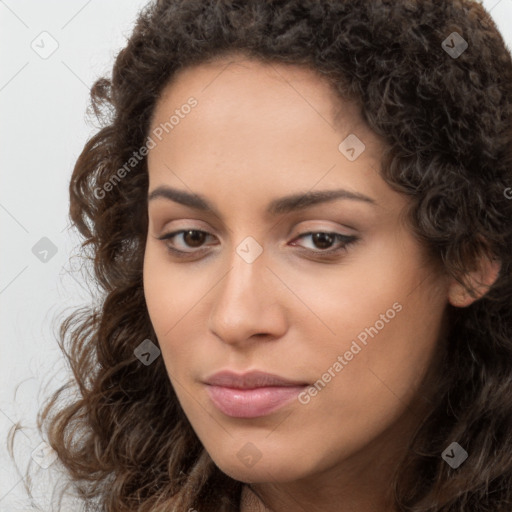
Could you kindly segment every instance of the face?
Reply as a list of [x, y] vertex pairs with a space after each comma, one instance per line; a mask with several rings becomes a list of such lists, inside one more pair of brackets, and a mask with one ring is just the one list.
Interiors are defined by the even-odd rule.
[[[149, 182], [149, 223], [144, 265], [144, 287], [147, 305], [168, 375], [191, 425], [217, 465], [230, 476], [245, 482], [290, 482], [337, 470], [392, 437], [409, 413], [436, 352], [445, 309], [447, 283], [428, 263], [425, 252], [403, 219], [408, 200], [390, 188], [379, 175], [382, 141], [360, 121], [355, 105], [338, 101], [327, 84], [311, 70], [284, 64], [266, 64], [240, 56], [184, 69], [162, 95], [155, 109], [150, 135], [154, 142], [148, 156]], [[336, 125], [333, 118], [334, 105], [342, 106]]]

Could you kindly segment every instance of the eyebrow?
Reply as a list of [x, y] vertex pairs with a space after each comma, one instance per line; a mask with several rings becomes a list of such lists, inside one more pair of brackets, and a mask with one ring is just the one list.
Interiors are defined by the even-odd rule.
[[[267, 207], [266, 213], [274, 216], [301, 210], [319, 204], [341, 199], [359, 201], [374, 205], [377, 204], [375, 200], [363, 194], [343, 189], [333, 189], [335, 190], [312, 191], [301, 193], [297, 193], [272, 200]], [[204, 196], [165, 186], [159, 186], [148, 195], [148, 202], [160, 198], [170, 200], [178, 203], [201, 211], [213, 213], [220, 218], [221, 216], [217, 210]]]

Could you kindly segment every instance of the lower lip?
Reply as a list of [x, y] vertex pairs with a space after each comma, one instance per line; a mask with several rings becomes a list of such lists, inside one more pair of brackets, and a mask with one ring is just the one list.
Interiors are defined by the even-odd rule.
[[207, 391], [213, 403], [220, 411], [229, 416], [239, 418], [254, 418], [267, 415], [279, 409], [297, 397], [298, 395], [306, 386], [263, 387], [251, 389], [240, 389], [218, 386], [207, 385]]

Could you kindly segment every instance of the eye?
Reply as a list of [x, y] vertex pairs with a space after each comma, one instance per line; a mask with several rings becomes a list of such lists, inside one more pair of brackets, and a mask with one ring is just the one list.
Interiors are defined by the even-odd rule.
[[[311, 252], [318, 253], [320, 256], [325, 255], [331, 255], [339, 253], [346, 250], [348, 246], [357, 241], [358, 237], [351, 235], [345, 235], [333, 232], [308, 232], [300, 235], [297, 239], [303, 239], [310, 237], [313, 247], [311, 248], [305, 248]], [[335, 242], [339, 244], [333, 248], [332, 247]], [[292, 245], [296, 245], [294, 242]]]
[[[184, 229], [163, 235], [157, 239], [164, 241], [167, 240], [172, 241], [172, 246], [170, 242], [165, 244], [168, 250], [172, 253], [178, 255], [182, 255], [191, 254], [198, 251], [191, 250], [187, 251], [186, 249], [197, 249], [201, 247], [208, 236], [212, 237], [213, 236], [204, 231], [195, 229]], [[175, 238], [181, 241], [181, 248], [173, 247]]]
[[[164, 241], [167, 249], [171, 254], [180, 257], [188, 257], [196, 253], [205, 251], [206, 247], [203, 247], [208, 237], [214, 238], [210, 233], [201, 230], [193, 229], [182, 229], [164, 235], [157, 239]], [[308, 252], [320, 256], [332, 256], [347, 250], [348, 246], [356, 242], [359, 238], [353, 235], [343, 235], [339, 233], [331, 232], [307, 232], [298, 236], [295, 240], [310, 238], [314, 246], [309, 248], [298, 244], [295, 241], [291, 243], [292, 247], [297, 245]], [[333, 249], [332, 245], [336, 243], [338, 244]]]

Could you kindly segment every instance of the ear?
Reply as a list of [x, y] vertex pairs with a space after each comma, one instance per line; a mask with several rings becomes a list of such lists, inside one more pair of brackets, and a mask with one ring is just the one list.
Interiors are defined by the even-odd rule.
[[474, 270], [468, 272], [462, 280], [468, 286], [469, 291], [464, 284], [453, 278], [451, 279], [448, 290], [448, 299], [451, 304], [456, 307], [466, 307], [485, 295], [497, 278], [501, 267], [501, 262], [484, 254], [478, 259], [477, 266]]

